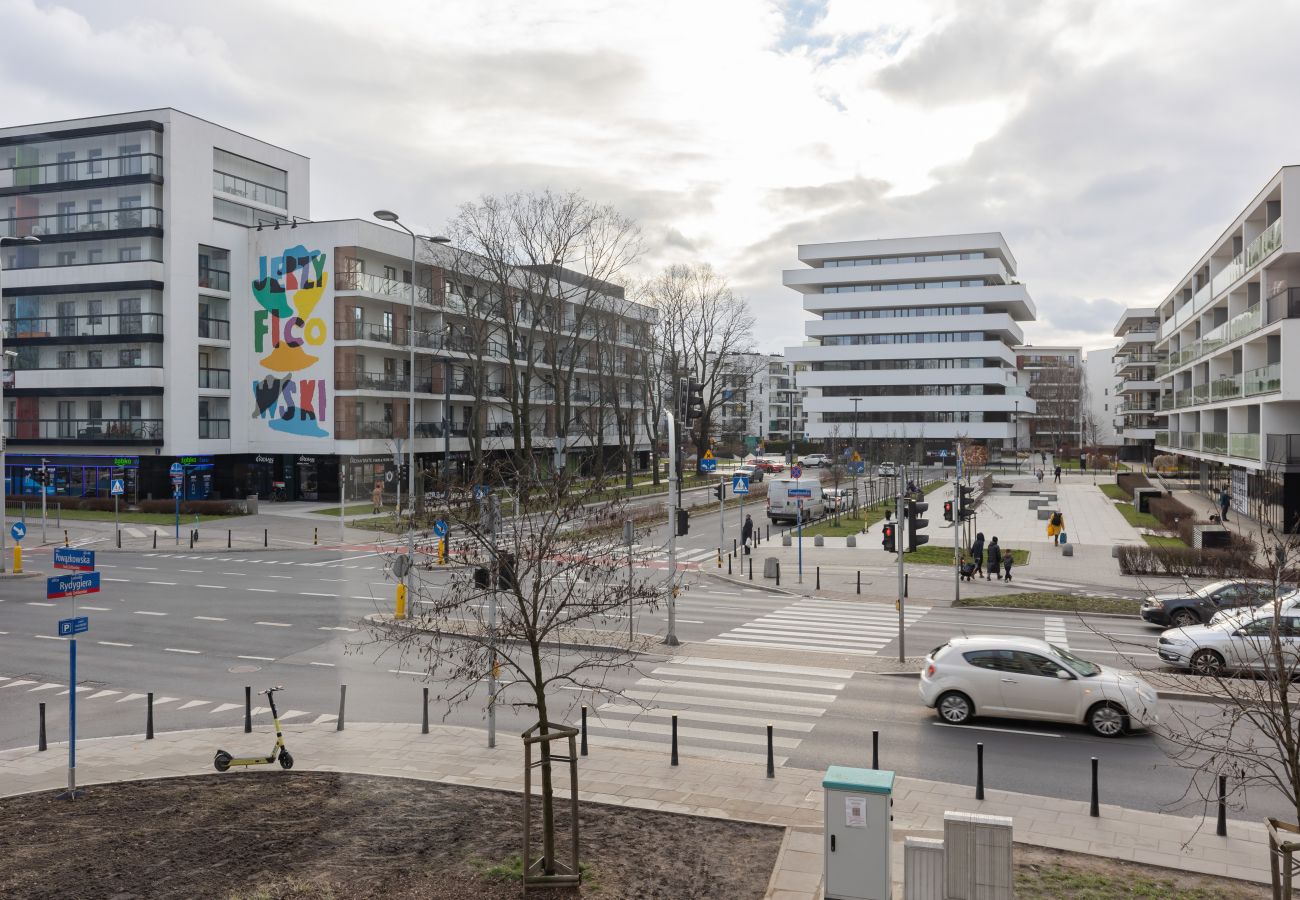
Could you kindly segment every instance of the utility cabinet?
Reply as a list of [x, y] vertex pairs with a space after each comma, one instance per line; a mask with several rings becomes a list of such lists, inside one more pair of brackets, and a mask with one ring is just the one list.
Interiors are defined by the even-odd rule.
[[890, 851], [892, 840], [892, 794], [895, 772], [830, 765], [823, 779], [825, 817], [824, 876], [826, 900], [888, 900], [891, 896]]

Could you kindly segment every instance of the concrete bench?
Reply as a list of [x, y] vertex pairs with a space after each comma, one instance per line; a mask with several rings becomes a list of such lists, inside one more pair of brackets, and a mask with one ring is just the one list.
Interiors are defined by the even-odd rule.
[[1055, 511], [1052, 509], [1040, 506], [1037, 510], [1039, 520], [1044, 521], [1049, 520]]
[[1040, 497], [1036, 497], [1028, 500], [1028, 507], [1032, 510], [1036, 510], [1042, 507], [1048, 501]]
[[1037, 488], [1027, 487], [1029, 488], [1012, 488], [1010, 492], [1011, 496], [1019, 496], [1024, 495], [1035, 496], [1039, 494], [1040, 490]]

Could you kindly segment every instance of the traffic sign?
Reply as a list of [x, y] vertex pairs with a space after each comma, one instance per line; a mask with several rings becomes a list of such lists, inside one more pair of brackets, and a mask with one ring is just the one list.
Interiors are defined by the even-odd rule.
[[945, 447], [939, 450], [939, 457], [942, 459], [946, 459], [948, 455], [948, 451]]
[[25, 536], [27, 532], [26, 525], [20, 521], [14, 523], [11, 528], [11, 534], [15, 541], [21, 541]]
[[733, 494], [742, 495], [749, 493], [749, 477], [741, 475], [733, 475], [732, 484], [732, 488]]
[[486, 485], [477, 485], [473, 487], [473, 496], [475, 500], [481, 500], [487, 497], [491, 491], [491, 487]]
[[850, 466], [851, 471], [855, 474], [863, 474], [865, 470], [865, 463], [859, 459], [851, 463]]
[[795, 465], [791, 467], [790, 472], [792, 478], [797, 479], [801, 478], [802, 474], [802, 469], [799, 465]]
[[710, 448], [706, 450], [700, 461], [700, 470], [704, 472], [712, 472], [716, 470], [716, 461]]
[[395, 481], [397, 474], [396, 470], [391, 468], [387, 468], [384, 470], [383, 477], [385, 482], [390, 484]]
[[175, 462], [170, 465], [169, 471], [172, 476], [182, 475], [184, 471], [183, 465], [179, 462]]
[[111, 482], [110, 495], [124, 495], [124, 479], [113, 479]]
[[85, 572], [94, 571], [95, 563], [95, 552], [90, 550], [61, 547], [55, 547], [53, 555], [53, 567]]
[[59, 636], [72, 636], [78, 634], [88, 632], [88, 617], [84, 616], [68, 618], [59, 620], [58, 625], [58, 632]]
[[851, 461], [855, 463], [861, 463], [862, 459], [859, 453], [856, 450], [852, 452]]
[[788, 496], [798, 498], [811, 498], [812, 492], [810, 488], [790, 488], [788, 491]]
[[52, 577], [47, 579], [47, 599], [58, 599], [78, 596], [84, 594], [99, 592], [100, 588], [100, 574], [96, 572], [79, 572], [69, 575]]
[[448, 532], [448, 526], [445, 520], [438, 519], [434, 524], [433, 529], [434, 535], [439, 538], [445, 538]]
[[393, 573], [396, 578], [404, 578], [412, 567], [411, 559], [409, 555], [403, 553], [396, 556], [393, 561]]

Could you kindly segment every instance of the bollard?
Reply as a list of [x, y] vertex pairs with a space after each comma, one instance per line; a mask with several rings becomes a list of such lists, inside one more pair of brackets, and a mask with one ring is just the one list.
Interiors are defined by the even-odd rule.
[[117, 549], [121, 549], [121, 533], [120, 529], [116, 531], [116, 543]]
[[318, 545], [318, 528], [314, 526], [313, 533], [313, 545]]
[[580, 756], [588, 756], [587, 725], [587, 721], [588, 707], [584, 703], [581, 707], [581, 737]]
[[767, 737], [767, 778], [774, 778], [774, 761], [773, 738], [773, 726], [770, 722], [766, 727]]
[[228, 550], [232, 548], [232, 533], [230, 529], [228, 529], [228, 535], [227, 548]]
[[428, 699], [429, 689], [427, 686], [422, 688], [423, 699], [422, 714], [422, 734], [429, 734], [429, 726]]
[[722, 548], [718, 547], [716, 550], [717, 568], [721, 569], [722, 563]]
[[1090, 810], [1089, 815], [1092, 817], [1099, 817], [1098, 764], [1098, 757], [1091, 757], [1091, 793]]
[[872, 770], [879, 770], [879, 730], [873, 730], [872, 735]]
[[984, 789], [984, 746], [982, 742], [977, 742], [976, 746], [977, 750], [977, 771], [976, 790], [975, 799], [980, 800], [985, 800]]
[[[65, 548], [70, 547], [70, 543], [69, 539], [68, 530], [64, 529]], [[120, 543], [119, 546], [120, 549]]]
[[[1214, 834], [1216, 834], [1221, 838], [1227, 838], [1227, 775], [1219, 775], [1219, 818], [1218, 825], [1214, 827]], [[44, 731], [42, 731], [42, 744], [44, 744]], [[44, 726], [44, 722], [42, 722], [42, 729]]]
[[732, 576], [732, 558], [730, 555], [727, 560], [727, 567], [728, 571], [727, 574]]
[[153, 549], [156, 550], [157, 548], [157, 530], [155, 529], [153, 533]]
[[859, 569], [857, 572], [857, 586], [856, 590], [857, 594], [861, 595], [861, 573]]
[[192, 529], [189, 534], [189, 546], [192, 550], [194, 546], [194, 533]]
[[346, 690], [346, 684], [340, 684], [340, 695], [339, 712], [336, 725], [336, 731], [340, 731], [344, 730], [344, 718]]
[[816, 566], [816, 589], [820, 591], [820, 566]]
[[42, 701], [39, 705], [39, 726], [38, 751], [47, 751], [46, 721], [46, 704]]
[[679, 763], [678, 752], [678, 716], [673, 713], [671, 721], [671, 737], [672, 741], [671, 748], [671, 765], [676, 767]]
[[56, 528], [61, 528], [61, 502], [56, 505]]
[[904, 573], [904, 588], [903, 595], [905, 598], [909, 596], [909, 586], [910, 573]]
[[147, 709], [146, 732], [146, 739], [151, 741], [154, 737], [153, 716], [153, 703], [154, 695], [152, 691], [147, 694]]
[[264, 548], [268, 547], [268, 529], [264, 528]]
[[752, 555], [749, 561], [749, 580], [753, 582], [753, 560]]
[[251, 696], [251, 686], [245, 685], [245, 706], [244, 733], [251, 733], [252, 729]]
[[733, 544], [732, 557], [736, 557], [738, 549], [737, 539], [733, 538]]
[[780, 564], [778, 560], [776, 567], [776, 586], [779, 587], [781, 582], [780, 581]]

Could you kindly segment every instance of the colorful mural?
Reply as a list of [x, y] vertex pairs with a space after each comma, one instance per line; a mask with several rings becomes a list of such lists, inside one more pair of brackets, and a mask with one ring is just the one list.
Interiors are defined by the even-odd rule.
[[260, 278], [252, 282], [252, 293], [260, 308], [253, 313], [253, 350], [261, 369], [252, 382], [254, 405], [252, 417], [265, 422], [271, 430], [296, 437], [329, 438], [329, 382], [333, 367], [332, 350], [329, 344], [329, 304], [321, 305], [328, 286], [327, 254], [299, 245], [286, 249], [278, 256], [261, 255], [259, 259]]

